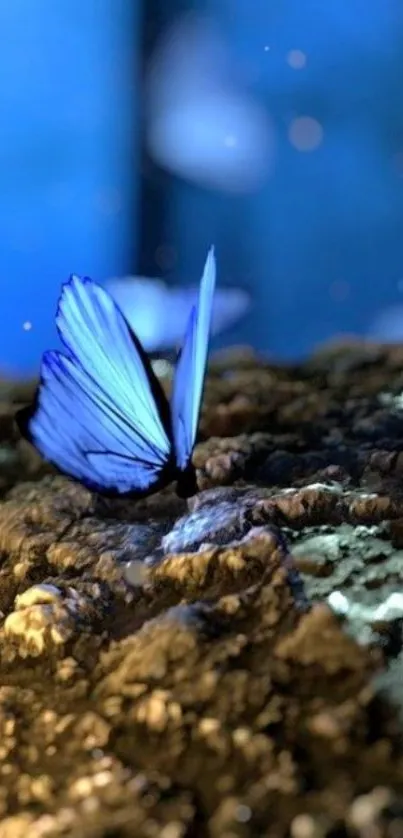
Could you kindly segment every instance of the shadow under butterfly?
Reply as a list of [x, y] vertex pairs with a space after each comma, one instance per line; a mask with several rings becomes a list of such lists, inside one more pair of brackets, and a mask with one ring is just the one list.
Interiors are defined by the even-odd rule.
[[107, 291], [91, 280], [74, 276], [63, 286], [56, 317], [56, 324], [65, 352], [49, 351], [43, 355], [40, 384], [33, 405], [18, 412], [16, 419], [20, 431], [37, 449], [43, 457], [63, 472], [99, 494], [111, 497], [146, 496], [176, 480], [177, 495], [187, 498], [197, 491], [196, 473], [191, 460], [197, 433], [204, 384], [216, 274], [214, 249], [210, 248], [201, 281], [198, 301], [190, 312], [183, 344], [175, 369], [171, 399], [167, 398], [140, 341], [130, 327], [118, 306]]

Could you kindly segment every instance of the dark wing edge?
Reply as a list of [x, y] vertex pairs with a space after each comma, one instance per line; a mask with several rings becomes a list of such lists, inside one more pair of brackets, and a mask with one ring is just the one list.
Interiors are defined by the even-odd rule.
[[[21, 435], [37, 448], [44, 457], [63, 473], [81, 482], [90, 489], [108, 497], [129, 496], [142, 497], [168, 483], [174, 478], [175, 466], [173, 455], [172, 427], [169, 403], [161, 385], [152, 368], [151, 363], [140, 342], [117, 305], [107, 292], [88, 278], [81, 280], [73, 275], [63, 286], [57, 310], [57, 323], [59, 334], [67, 354], [55, 353], [44, 353], [41, 366], [40, 382], [32, 404], [19, 409], [15, 415], [15, 420]], [[58, 357], [60, 368], [65, 375], [69, 364], [82, 382], [87, 380], [90, 392], [97, 397], [98, 405], [93, 401], [95, 413], [99, 415], [105, 400], [109, 398], [109, 420], [111, 410], [116, 404], [102, 385], [91, 376], [74, 356], [61, 325], [61, 319], [67, 319], [63, 308], [69, 293], [73, 294], [78, 282], [93, 298], [90, 304], [95, 308], [106, 295], [124, 324], [133, 346], [133, 350], [138, 356], [148, 383], [154, 406], [167, 439], [171, 447], [171, 454], [166, 453], [159, 463], [150, 464], [143, 461], [141, 465], [144, 471], [150, 470], [150, 485], [142, 488], [132, 487], [126, 492], [103, 484], [101, 480], [93, 479], [88, 475], [78, 474], [76, 469], [66, 467], [66, 456], [57, 453], [57, 445], [53, 444], [53, 456], [50, 454], [52, 445], [40, 445], [32, 426], [38, 423], [42, 414], [43, 427], [53, 433], [53, 423], [49, 425], [49, 412], [53, 410], [56, 414], [54, 418], [57, 425], [57, 412], [62, 425], [70, 420], [65, 412], [66, 400], [60, 399], [60, 369], [59, 373], [59, 404], [56, 395], [56, 389], [52, 394], [51, 362]], [[91, 461], [99, 466], [104, 460], [110, 468], [112, 462], [119, 465], [124, 470], [131, 468], [135, 477], [136, 465], [140, 465], [139, 458], [126, 456], [114, 451], [109, 451], [106, 445], [104, 450], [90, 451], [88, 444], [79, 448], [77, 444], [74, 456], [78, 454], [91, 465]], [[92, 396], [87, 394], [85, 405], [83, 394], [79, 393], [83, 407], [88, 420]], [[71, 452], [74, 448], [74, 441], [71, 441]], [[103, 425], [98, 426], [99, 436]], [[137, 432], [133, 426], [134, 437]], [[76, 423], [76, 431], [80, 423]], [[105, 316], [105, 311], [100, 314]]]

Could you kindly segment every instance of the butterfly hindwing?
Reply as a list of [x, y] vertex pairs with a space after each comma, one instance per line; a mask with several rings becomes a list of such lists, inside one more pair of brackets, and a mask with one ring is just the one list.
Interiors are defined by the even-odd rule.
[[179, 469], [184, 470], [189, 464], [196, 438], [205, 376], [216, 272], [214, 251], [211, 247], [207, 258], [201, 282], [198, 303], [192, 310], [188, 322], [183, 346], [175, 371], [171, 403], [172, 423], [176, 463]]
[[63, 288], [57, 315], [57, 327], [67, 353], [49, 352], [44, 355], [41, 371], [41, 382], [34, 411], [27, 424], [30, 439], [45, 457], [63, 471], [100, 492], [107, 494], [145, 493], [159, 483], [170, 466], [172, 458], [172, 446], [168, 403], [139, 341], [132, 333], [121, 312], [107, 292], [92, 281], [73, 277]]

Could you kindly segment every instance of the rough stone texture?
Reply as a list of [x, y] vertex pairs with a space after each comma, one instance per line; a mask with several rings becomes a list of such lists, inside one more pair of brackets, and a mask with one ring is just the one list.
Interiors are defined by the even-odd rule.
[[403, 349], [353, 343], [326, 346], [301, 367], [282, 367], [257, 359], [250, 350], [221, 353], [211, 364], [198, 443], [194, 455], [201, 492], [185, 505], [170, 488], [141, 502], [103, 500], [54, 472], [19, 437], [13, 422], [13, 411], [30, 397], [33, 385], [0, 384], [0, 838], [36, 838], [42, 836], [169, 838], [396, 838], [403, 834], [403, 397]]

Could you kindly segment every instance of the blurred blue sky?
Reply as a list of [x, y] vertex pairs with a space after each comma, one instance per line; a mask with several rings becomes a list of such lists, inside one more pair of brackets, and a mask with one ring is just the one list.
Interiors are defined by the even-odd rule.
[[[255, 297], [255, 311], [231, 337], [287, 358], [305, 353], [320, 341], [340, 333], [375, 334], [380, 317], [384, 337], [389, 336], [385, 310], [402, 312], [403, 266], [403, 7], [398, 0], [281, 0], [207, 0], [189, 5], [210, 14], [210, 21], [227, 52], [231, 89], [266, 114], [270, 130], [270, 167], [255, 188], [237, 192], [225, 187], [236, 171], [227, 167], [232, 144], [226, 148], [227, 159], [210, 156], [197, 175], [192, 171], [198, 101], [193, 95], [189, 139], [187, 122], [171, 123], [171, 157], [161, 162], [175, 175], [166, 179], [168, 216], [161, 247], [172, 248], [174, 279], [196, 282], [209, 245], [216, 242], [220, 281], [249, 287]], [[2, 323], [0, 334], [0, 369], [23, 373], [36, 370], [42, 350], [54, 344], [54, 309], [61, 283], [71, 272], [85, 273], [102, 280], [135, 271], [133, 243], [137, 237], [136, 198], [140, 178], [139, 107], [145, 96], [135, 69], [141, 42], [139, 1], [125, 0], [15, 0], [0, 4], [2, 42], [0, 82], [1, 137], [0, 142], [0, 296]], [[212, 88], [213, 66], [201, 56], [199, 69]], [[180, 73], [191, 79], [197, 55], [190, 52]], [[205, 131], [211, 90], [200, 103], [200, 123]], [[394, 318], [394, 336], [401, 334], [403, 340], [403, 313]], [[172, 157], [182, 147], [182, 157], [175, 170]], [[219, 114], [218, 99], [211, 111], [214, 124]], [[248, 117], [233, 130], [243, 133]], [[203, 142], [214, 143], [208, 131]]]

